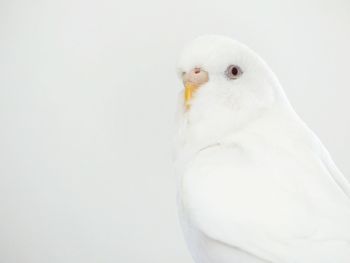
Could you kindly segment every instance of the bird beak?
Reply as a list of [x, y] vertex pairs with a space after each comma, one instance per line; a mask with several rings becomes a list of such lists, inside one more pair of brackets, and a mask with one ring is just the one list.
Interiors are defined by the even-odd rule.
[[193, 95], [198, 88], [199, 86], [193, 83], [189, 82], [185, 82], [184, 99], [185, 107], [187, 111], [190, 107], [190, 102], [193, 96]]
[[208, 73], [200, 68], [194, 68], [188, 72], [184, 72], [183, 77], [183, 82], [185, 87], [184, 92], [184, 102], [186, 110], [188, 110], [189, 109], [191, 105], [191, 101], [194, 94], [198, 89], [201, 85], [207, 82], [209, 78]]

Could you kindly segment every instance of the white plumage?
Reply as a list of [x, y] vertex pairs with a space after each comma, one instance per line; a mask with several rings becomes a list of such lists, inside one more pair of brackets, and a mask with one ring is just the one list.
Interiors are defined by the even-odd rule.
[[[197, 263], [241, 263], [262, 262], [285, 263], [350, 263], [350, 185], [335, 165], [327, 151], [318, 139], [296, 114], [290, 105], [277, 79], [260, 57], [243, 45], [229, 38], [217, 36], [203, 36], [192, 42], [184, 51], [179, 62], [179, 73], [186, 72], [194, 68], [201, 68], [208, 73], [209, 81], [199, 87], [191, 101], [190, 110], [183, 107], [184, 102], [180, 99], [176, 151], [176, 165], [178, 177], [179, 213], [185, 236], [192, 255]], [[241, 77], [231, 80], [225, 76], [225, 71], [229, 65], [238, 65], [242, 71]]]

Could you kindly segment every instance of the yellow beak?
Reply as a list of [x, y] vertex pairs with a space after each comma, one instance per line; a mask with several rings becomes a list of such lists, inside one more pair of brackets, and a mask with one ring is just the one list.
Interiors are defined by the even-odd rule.
[[188, 110], [189, 109], [191, 104], [190, 102], [193, 95], [198, 88], [198, 85], [195, 84], [190, 82], [186, 82], [185, 84], [184, 97], [184, 101], [186, 110]]

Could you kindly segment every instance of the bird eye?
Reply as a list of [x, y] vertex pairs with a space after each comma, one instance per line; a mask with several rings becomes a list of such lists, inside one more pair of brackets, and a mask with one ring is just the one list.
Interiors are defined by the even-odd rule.
[[226, 69], [225, 74], [229, 79], [236, 79], [243, 73], [241, 69], [239, 69], [241, 68], [235, 65], [231, 65]]

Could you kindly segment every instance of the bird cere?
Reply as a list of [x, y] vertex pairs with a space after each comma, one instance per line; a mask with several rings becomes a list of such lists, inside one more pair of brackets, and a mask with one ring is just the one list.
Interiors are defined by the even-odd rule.
[[289, 102], [277, 78], [265, 62], [254, 52], [244, 45], [228, 37], [216, 36], [204, 36], [196, 39], [185, 48], [179, 60], [178, 71], [184, 85], [183, 95], [178, 110], [178, 129], [175, 147], [176, 151], [175, 165], [178, 178], [178, 202], [180, 219], [187, 244], [196, 263], [254, 263], [259, 262], [284, 263], [350, 263], [350, 184], [337, 167], [326, 149], [318, 138], [307, 126], [296, 113]]
[[208, 73], [203, 70], [199, 68], [195, 68], [189, 72], [183, 72], [183, 82], [185, 87], [184, 96], [184, 100], [186, 109], [190, 108], [191, 99], [193, 95], [199, 86], [207, 82], [208, 80]]

